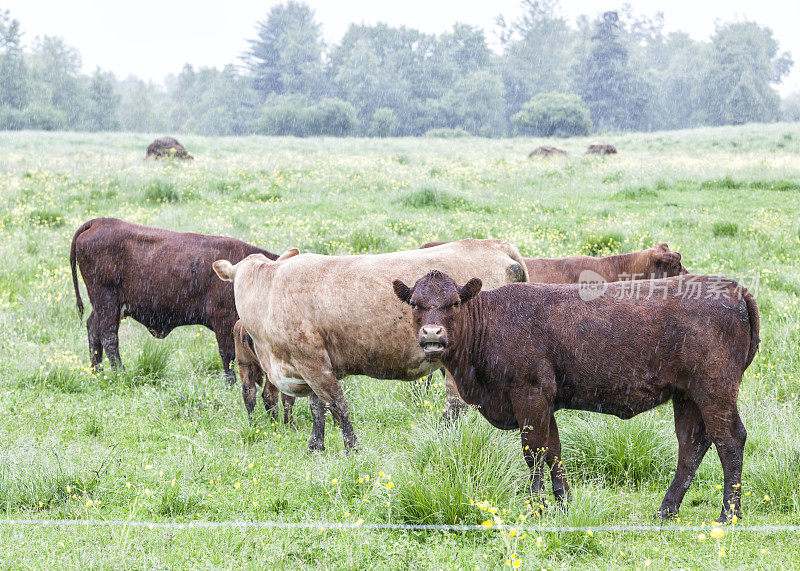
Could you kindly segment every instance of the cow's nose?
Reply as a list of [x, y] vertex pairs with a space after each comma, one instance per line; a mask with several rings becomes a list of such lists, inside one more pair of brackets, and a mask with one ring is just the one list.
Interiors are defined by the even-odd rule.
[[444, 327], [436, 325], [432, 326], [422, 326], [421, 331], [422, 335], [427, 338], [433, 338], [442, 337], [444, 334]]

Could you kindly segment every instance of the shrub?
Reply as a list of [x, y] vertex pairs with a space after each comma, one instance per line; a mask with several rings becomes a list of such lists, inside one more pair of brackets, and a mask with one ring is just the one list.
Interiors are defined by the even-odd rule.
[[524, 104], [521, 110], [511, 118], [512, 122], [522, 131], [538, 136], [558, 136], [562, 137], [587, 135], [592, 127], [588, 108], [578, 95], [557, 93], [542, 93], [534, 96], [531, 100]]
[[305, 96], [288, 96], [274, 96], [268, 99], [256, 123], [256, 131], [260, 134], [278, 136], [292, 135], [297, 136], [306, 136], [308, 132], [308, 102]]
[[459, 128], [433, 128], [426, 131], [425, 136], [435, 138], [461, 138], [470, 136], [470, 133], [463, 129]]
[[318, 104], [309, 109], [309, 134], [316, 135], [346, 136], [352, 134], [358, 126], [355, 109], [350, 103], [337, 99], [329, 98], [323, 100]]
[[398, 119], [394, 110], [390, 108], [379, 108], [374, 112], [370, 128], [371, 135], [378, 137], [389, 137], [393, 135], [398, 124]]

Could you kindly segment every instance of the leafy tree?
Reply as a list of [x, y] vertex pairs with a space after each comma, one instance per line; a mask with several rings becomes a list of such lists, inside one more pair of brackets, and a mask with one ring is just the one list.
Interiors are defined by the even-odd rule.
[[21, 38], [22, 34], [19, 22], [15, 19], [11, 19], [9, 11], [0, 11], [0, 107], [6, 106], [15, 109], [23, 109], [28, 101], [28, 91], [27, 87], [28, 73], [21, 44]]
[[593, 31], [586, 50], [577, 62], [574, 78], [578, 93], [590, 108], [593, 121], [597, 128], [644, 129], [650, 127], [651, 110], [648, 103], [652, 101], [655, 90], [654, 82], [640, 69], [636, 70], [630, 63], [630, 45], [617, 12], [606, 12], [593, 24]]
[[782, 102], [781, 109], [782, 107], [782, 116], [784, 121], [795, 122], [800, 122], [800, 91], [796, 91], [788, 95]]
[[591, 126], [589, 110], [585, 103], [576, 94], [550, 93], [543, 93], [535, 96], [523, 106], [522, 110], [512, 117], [512, 122], [519, 127], [521, 131], [535, 135], [548, 137], [553, 136], [580, 136], [589, 134]]
[[314, 21], [314, 12], [304, 3], [291, 0], [285, 3], [273, 6], [266, 19], [257, 24], [257, 39], [249, 40], [250, 49], [244, 56], [245, 62], [252, 74], [254, 88], [264, 99], [269, 94], [303, 93], [315, 96], [322, 92], [322, 82], [323, 66], [322, 61], [323, 47], [320, 25]]
[[82, 111], [84, 106], [85, 94], [80, 76], [81, 58], [77, 49], [66, 44], [61, 37], [44, 36], [36, 39], [30, 59], [30, 69], [31, 83], [34, 87], [32, 97], [37, 102], [36, 106], [40, 109], [51, 108], [62, 118], [62, 128], [67, 127], [78, 128], [83, 120]]
[[541, 92], [563, 92], [569, 90], [569, 69], [576, 38], [574, 31], [568, 26], [567, 22], [559, 13], [559, 0], [522, 0], [523, 15], [517, 20], [508, 24], [501, 16], [497, 19], [503, 51], [500, 69], [504, 84], [509, 116], [514, 114], [534, 95]]
[[120, 102], [120, 96], [116, 90], [116, 81], [114, 75], [109, 72], [104, 72], [97, 68], [91, 79], [88, 90], [88, 96], [86, 104], [86, 120], [84, 126], [88, 131], [111, 131], [120, 129], [120, 125], [117, 115]]
[[739, 22], [719, 27], [712, 38], [711, 47], [712, 64], [708, 68], [703, 83], [706, 106], [705, 114], [711, 124], [737, 124], [753, 121], [776, 121], [780, 116], [780, 99], [772, 84], [778, 83], [789, 71], [793, 63], [789, 53], [778, 54], [778, 44], [769, 28], [763, 28], [754, 22]]
[[397, 127], [398, 121], [397, 116], [394, 110], [389, 108], [379, 108], [374, 112], [370, 126], [370, 135], [378, 137], [389, 137], [393, 135]]
[[162, 106], [163, 94], [154, 86], [134, 77], [130, 77], [118, 85], [122, 96], [119, 111], [119, 116], [122, 129], [126, 131], [145, 133], [153, 133], [168, 130], [166, 116], [159, 111]]
[[196, 72], [191, 66], [186, 65], [179, 79], [181, 90], [180, 98], [183, 102], [186, 128], [188, 132], [216, 135], [242, 135], [255, 133], [254, 123], [258, 110], [258, 94], [252, 89], [249, 78], [242, 77], [232, 64], [221, 70], [214, 68], [202, 68]]
[[505, 129], [505, 125], [503, 91], [504, 87], [501, 78], [488, 70], [480, 70], [468, 74], [458, 79], [452, 89], [447, 92], [441, 100], [442, 105], [448, 118], [447, 127], [455, 128], [460, 127], [472, 134], [484, 136], [497, 136], [503, 133]]

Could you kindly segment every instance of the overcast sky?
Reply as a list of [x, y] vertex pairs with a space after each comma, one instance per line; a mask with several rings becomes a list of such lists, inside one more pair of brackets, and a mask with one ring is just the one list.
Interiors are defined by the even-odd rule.
[[[41, 35], [61, 36], [81, 53], [85, 72], [91, 72], [97, 67], [112, 71], [121, 79], [131, 74], [162, 84], [165, 75], [179, 72], [184, 64], [221, 67], [228, 63], [238, 63], [238, 58], [248, 47], [246, 39], [255, 37], [255, 23], [265, 19], [270, 7], [281, 2], [269, 0], [262, 2], [235, 0], [212, 2], [181, 0], [0, 0], [0, 8], [10, 10], [12, 17], [20, 21], [26, 44]], [[404, 25], [431, 33], [441, 33], [459, 22], [483, 27], [490, 42], [496, 42], [494, 18], [501, 13], [509, 20], [520, 14], [519, 0], [406, 0], [402, 1], [306, 0], [314, 10], [327, 42], [337, 44], [350, 23]], [[708, 39], [718, 24], [745, 19], [753, 20], [772, 29], [782, 51], [790, 50], [796, 62], [791, 75], [779, 88], [783, 94], [800, 90], [800, 0], [630, 0], [636, 13], [651, 16], [660, 10], [665, 13], [666, 30], [684, 30], [697, 39]], [[562, 12], [571, 22], [580, 14], [594, 16], [603, 11], [618, 9], [623, 2], [600, 0], [561, 0]]]

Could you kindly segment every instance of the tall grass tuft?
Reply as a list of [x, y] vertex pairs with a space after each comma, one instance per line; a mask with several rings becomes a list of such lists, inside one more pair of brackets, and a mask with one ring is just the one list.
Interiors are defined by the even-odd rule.
[[714, 237], [733, 237], [737, 235], [739, 230], [738, 224], [734, 222], [718, 221], [713, 224], [712, 229], [712, 233]]
[[515, 494], [520, 483], [522, 456], [518, 446], [514, 446], [502, 433], [472, 412], [460, 421], [446, 427], [431, 423], [419, 428], [398, 463], [401, 472], [397, 475], [398, 491], [396, 504], [399, 518], [407, 523], [434, 524], [480, 523], [482, 514], [470, 501], [488, 502], [493, 505], [507, 502], [508, 497]]
[[0, 511], [8, 511], [19, 509], [45, 510], [67, 502], [73, 494], [81, 497], [90, 496], [98, 485], [97, 475], [89, 475], [73, 467], [65, 467], [56, 455], [48, 456], [43, 450], [25, 448], [20, 455], [20, 449], [15, 450], [16, 454], [6, 451], [0, 457]]
[[443, 210], [449, 210], [457, 208], [464, 208], [468, 206], [466, 199], [451, 192], [430, 187], [423, 187], [417, 190], [412, 191], [400, 197], [398, 201], [401, 205], [416, 208], [431, 208]]
[[613, 486], [628, 485], [640, 485], [649, 481], [660, 481], [666, 479], [674, 469], [676, 458], [675, 452], [677, 445], [672, 430], [672, 423], [661, 420], [651, 413], [624, 420], [592, 414], [588, 416], [579, 414], [571, 415], [568, 422], [560, 422], [563, 460], [569, 477], [589, 481], [601, 480]]
[[136, 359], [135, 366], [135, 370], [137, 374], [152, 380], [160, 379], [164, 377], [166, 373], [170, 355], [170, 349], [167, 344], [159, 341], [148, 339], [142, 346], [141, 350]]
[[198, 494], [188, 495], [181, 494], [180, 486], [176, 483], [167, 486], [162, 492], [158, 508], [158, 513], [163, 516], [172, 517], [191, 515], [197, 513], [203, 509], [202, 497]]
[[43, 384], [45, 387], [55, 389], [65, 393], [72, 393], [72, 394], [84, 392], [86, 388], [86, 374], [83, 370], [62, 365], [56, 366], [46, 371], [41, 372], [34, 376], [35, 381], [39, 384]]
[[147, 202], [161, 202], [168, 203], [180, 201], [182, 197], [178, 190], [176, 190], [174, 183], [165, 181], [160, 179], [157, 179], [150, 182], [146, 188], [144, 193], [144, 197]]

